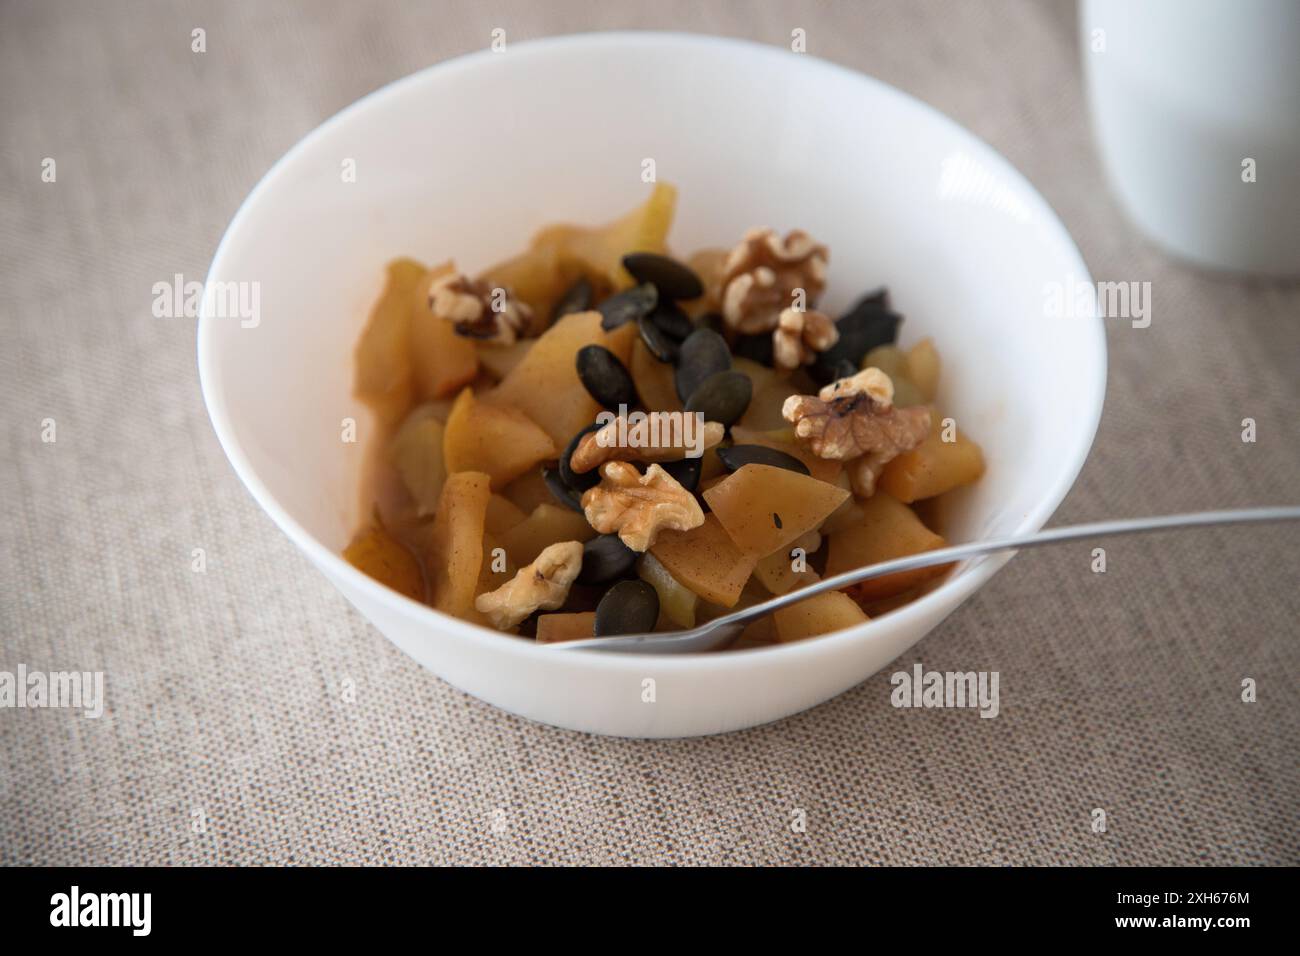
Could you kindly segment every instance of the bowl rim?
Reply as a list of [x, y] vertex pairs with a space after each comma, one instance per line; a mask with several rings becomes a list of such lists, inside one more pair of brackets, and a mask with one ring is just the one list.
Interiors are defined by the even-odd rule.
[[[274, 496], [256, 472], [238, 439], [226, 409], [224, 388], [216, 371], [213, 344], [218, 322], [202, 306], [197, 327], [197, 354], [201, 392], [220, 445], [241, 481], [257, 503], [301, 551], [327, 576], [397, 612], [424, 631], [459, 631], [475, 640], [496, 642], [502, 651], [538, 658], [566, 654], [585, 666], [608, 671], [642, 670], [652, 664], [656, 670], [714, 671], [799, 657], [816, 658], [832, 654], [848, 642], [872, 640], [884, 627], [905, 628], [915, 619], [924, 619], [934, 607], [955, 598], [952, 610], [983, 586], [1013, 555], [994, 554], [956, 570], [933, 589], [883, 617], [811, 640], [744, 649], [721, 654], [666, 655], [555, 649], [461, 620], [401, 594], [363, 573], [305, 529]], [[287, 167], [336, 126], [383, 99], [479, 66], [498, 53], [484, 48], [427, 66], [367, 93], [311, 129], [278, 158], [245, 197], [225, 229], [205, 277], [205, 288], [221, 275], [229, 249], [251, 211], [284, 173]], [[952, 130], [968, 141], [975, 155], [1013, 183], [1037, 209], [1049, 234], [1055, 233], [1074, 276], [1091, 284], [1092, 276], [1064, 222], [1026, 176], [984, 140], [930, 104], [873, 76], [803, 52], [801, 68], [852, 79], [881, 96], [894, 98], [926, 118]], [[683, 32], [620, 30], [570, 34], [512, 42], [510, 49], [514, 56], [542, 57], [576, 53], [593, 47], [621, 44], [668, 51], [686, 46], [723, 46], [755, 56], [783, 59], [792, 55], [777, 46], [744, 39]], [[1088, 413], [1074, 446], [1055, 482], [1020, 520], [1011, 533], [1028, 533], [1044, 526], [1071, 489], [1090, 452], [1103, 411], [1108, 365], [1104, 324], [1095, 308], [1091, 317], [1096, 367], [1087, 399]]]

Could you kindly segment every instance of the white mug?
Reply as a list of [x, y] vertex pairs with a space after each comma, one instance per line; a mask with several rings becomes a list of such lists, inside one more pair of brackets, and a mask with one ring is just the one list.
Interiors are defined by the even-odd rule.
[[1080, 5], [1080, 38], [1093, 130], [1111, 186], [1127, 213], [1143, 232], [1171, 254], [1201, 266], [1279, 276], [1300, 276], [1300, 0], [1084, 0]]

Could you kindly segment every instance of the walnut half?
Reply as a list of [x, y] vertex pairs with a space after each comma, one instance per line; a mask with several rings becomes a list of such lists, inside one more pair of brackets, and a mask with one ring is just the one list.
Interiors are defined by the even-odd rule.
[[513, 298], [507, 289], [490, 287], [481, 280], [474, 280], [463, 274], [453, 272], [435, 279], [429, 287], [429, 306], [435, 318], [451, 322], [457, 334], [494, 344], [511, 345], [527, 331], [532, 319], [532, 311], [526, 304]]
[[777, 326], [773, 333], [773, 351], [774, 363], [777, 368], [791, 371], [815, 361], [817, 355], [839, 342], [839, 332], [835, 323], [829, 316], [817, 311], [804, 311], [788, 308], [780, 313]]
[[[727, 326], [746, 335], [773, 331], [783, 309], [796, 305], [810, 309], [824, 290], [828, 250], [801, 230], [791, 230], [783, 240], [771, 228], [756, 228], [748, 231], [723, 264], [720, 280], [721, 311]], [[795, 289], [804, 290], [804, 302], [795, 302]]]
[[651, 464], [644, 476], [633, 465], [615, 460], [601, 466], [602, 482], [583, 493], [582, 506], [589, 523], [599, 534], [617, 533], [625, 545], [637, 552], [645, 552], [653, 545], [658, 532], [664, 529], [686, 531], [704, 524], [704, 515], [696, 497], [657, 464]]
[[532, 563], [519, 570], [514, 578], [495, 590], [479, 595], [475, 601], [476, 609], [487, 616], [495, 627], [502, 630], [511, 630], [537, 610], [555, 610], [562, 606], [582, 566], [583, 545], [575, 540], [553, 544], [545, 548]]
[[849, 473], [856, 493], [866, 498], [874, 492], [876, 479], [886, 464], [898, 455], [916, 447], [929, 436], [931, 415], [927, 407], [898, 408], [893, 405], [893, 383], [885, 373], [875, 368], [868, 368], [851, 377], [838, 380], [820, 390], [818, 396], [794, 395], [787, 399], [782, 410], [784, 417], [794, 425], [795, 435], [821, 458], [850, 462]]

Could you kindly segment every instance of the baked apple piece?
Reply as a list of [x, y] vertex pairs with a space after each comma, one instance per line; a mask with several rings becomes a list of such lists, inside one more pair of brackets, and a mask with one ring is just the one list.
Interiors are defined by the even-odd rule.
[[491, 492], [489, 474], [464, 471], [449, 475], [443, 488], [428, 538], [426, 562], [432, 586], [432, 604], [436, 609], [463, 619], [477, 621], [482, 620], [474, 609], [475, 592], [482, 568], [485, 516]]
[[[947, 546], [945, 539], [927, 528], [910, 508], [885, 492], [879, 491], [861, 503], [862, 518], [860, 523], [843, 528], [828, 536], [828, 552], [825, 575], [829, 577], [862, 567]], [[896, 573], [861, 582], [847, 590], [862, 601], [892, 596], [945, 573], [952, 564]]]
[[444, 439], [444, 460], [448, 472], [475, 471], [489, 474], [493, 490], [499, 490], [544, 460], [554, 457], [558, 450], [547, 433], [527, 415], [513, 407], [480, 402], [469, 388], [464, 388], [458, 397], [447, 420]]
[[837, 486], [789, 469], [761, 464], [747, 464], [703, 493], [703, 497], [722, 526], [741, 551], [760, 558], [786, 547], [806, 532], [814, 530], [849, 497], [849, 492]]

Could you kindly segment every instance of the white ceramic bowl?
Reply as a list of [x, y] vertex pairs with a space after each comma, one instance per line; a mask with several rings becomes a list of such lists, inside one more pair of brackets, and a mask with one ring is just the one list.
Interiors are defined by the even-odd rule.
[[[945, 361], [940, 402], [984, 448], [989, 471], [953, 508], [950, 538], [957, 541], [1038, 529], [1065, 496], [1088, 452], [1100, 414], [1105, 382], [1105, 337], [1096, 316], [1061, 319], [1043, 315], [1047, 284], [1090, 281], [1087, 270], [1061, 223], [1031, 186], [995, 152], [936, 111], [879, 82], [804, 54], [748, 43], [678, 34], [585, 34], [512, 46], [443, 63], [371, 94], [310, 133], [273, 167], [237, 212], [217, 252], [207, 281], [259, 283], [261, 316], [256, 326], [204, 309], [199, 326], [199, 360], [205, 401], [224, 450], [256, 500], [361, 613], [401, 649], [454, 686], [518, 715], [581, 731], [637, 737], [692, 736], [740, 729], [794, 714], [854, 686], [913, 645], [994, 574], [1006, 558], [974, 561], [918, 601], [860, 627], [795, 645], [692, 657], [647, 657], [555, 650], [448, 618], [361, 575], [338, 556], [359, 521], [358, 477], [370, 416], [350, 395], [353, 347], [390, 258], [407, 254], [430, 262], [453, 256], [470, 272], [521, 249], [535, 228], [554, 221], [602, 222], [644, 198], [643, 159], [681, 191], [671, 243], [679, 251], [730, 244], [750, 225], [805, 228], [831, 248], [828, 310], [836, 314], [861, 292], [886, 283], [905, 315], [902, 344], [933, 336]], [[341, 442], [341, 421], [352, 416], [360, 426], [360, 442]], [[347, 160], [355, 161], [355, 182], [342, 175]]]

